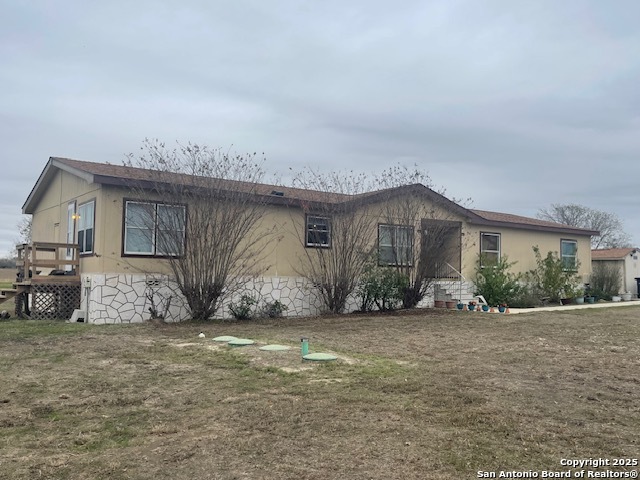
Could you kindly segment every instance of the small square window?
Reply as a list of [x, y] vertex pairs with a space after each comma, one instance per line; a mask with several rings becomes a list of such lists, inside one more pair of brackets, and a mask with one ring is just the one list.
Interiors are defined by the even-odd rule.
[[330, 221], [329, 217], [315, 216], [310, 215], [306, 217], [306, 246], [311, 247], [329, 247], [331, 235]]

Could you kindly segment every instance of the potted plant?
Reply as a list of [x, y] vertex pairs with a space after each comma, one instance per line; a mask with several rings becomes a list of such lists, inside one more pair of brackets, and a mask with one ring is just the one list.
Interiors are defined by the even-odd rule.
[[567, 284], [563, 287], [562, 291], [563, 295], [560, 299], [560, 301], [561, 305], [567, 305], [573, 302], [576, 295], [576, 291], [575, 287], [571, 284]]
[[575, 292], [575, 303], [578, 304], [583, 304], [584, 302], [584, 289], [582, 288], [577, 288]]
[[472, 301], [474, 300], [470, 301], [469, 300], [468, 306], [468, 310], [470, 311], [474, 311], [476, 307], [476, 301]]
[[482, 311], [484, 312], [488, 312], [490, 308], [489, 305], [483, 304], [482, 307]]
[[625, 293], [621, 294], [621, 297], [623, 301], [629, 301], [631, 300], [631, 296], [632, 294], [630, 292], [626, 291]]
[[465, 305], [465, 304], [460, 301], [458, 301], [458, 304], [457, 302], [456, 306], [458, 310], [463, 310]]
[[508, 306], [506, 303], [503, 303], [498, 306], [498, 310], [500, 313], [504, 313], [506, 310]]
[[456, 308], [457, 300], [446, 300], [445, 303], [447, 309], [454, 309]]

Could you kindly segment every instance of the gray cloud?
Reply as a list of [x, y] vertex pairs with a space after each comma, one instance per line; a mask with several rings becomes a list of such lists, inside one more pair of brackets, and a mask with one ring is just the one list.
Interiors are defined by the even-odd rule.
[[137, 151], [145, 137], [265, 152], [270, 170], [286, 175], [288, 168], [312, 165], [324, 168], [380, 169], [396, 161], [416, 163], [429, 170], [435, 183], [455, 197], [473, 197], [475, 207], [528, 215], [551, 203], [575, 202], [617, 213], [640, 245], [640, 221], [635, 221], [637, 198], [634, 175], [640, 151], [640, 90], [640, 29], [640, 3], [631, 0], [510, 2], [462, 0], [392, 4], [381, 1], [340, 2], [252, 1], [222, 2], [188, 1], [176, 6], [150, 1], [91, 3], [70, 0], [53, 3], [0, 1], [0, 142], [2, 149], [4, 199], [1, 212], [0, 251], [9, 250], [21, 206], [50, 155], [120, 163], [126, 153]]

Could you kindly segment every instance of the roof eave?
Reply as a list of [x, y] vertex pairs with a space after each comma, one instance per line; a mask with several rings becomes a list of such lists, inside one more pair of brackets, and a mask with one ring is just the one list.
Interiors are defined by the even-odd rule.
[[56, 169], [65, 171], [83, 179], [90, 183], [94, 183], [93, 175], [89, 173], [67, 165], [63, 163], [56, 157], [50, 157], [49, 160], [24, 203], [22, 207], [22, 214], [33, 214], [36, 206], [38, 202], [41, 198], [50, 180], [54, 177]]
[[570, 235], [591, 236], [595, 236], [599, 235], [599, 231], [598, 231], [567, 227], [568, 228], [540, 225], [536, 225], [513, 222], [505, 222], [493, 220], [488, 220], [481, 217], [469, 219], [470, 224], [485, 226], [520, 229], [521, 230], [529, 230], [556, 233], [562, 233]]

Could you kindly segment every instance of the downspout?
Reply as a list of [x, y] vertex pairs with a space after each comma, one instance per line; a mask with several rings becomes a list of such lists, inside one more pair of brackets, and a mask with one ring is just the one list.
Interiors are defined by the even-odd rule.
[[91, 279], [90, 277], [86, 277], [84, 282], [85, 294], [86, 301], [85, 310], [85, 323], [89, 323], [89, 306], [91, 287]]

